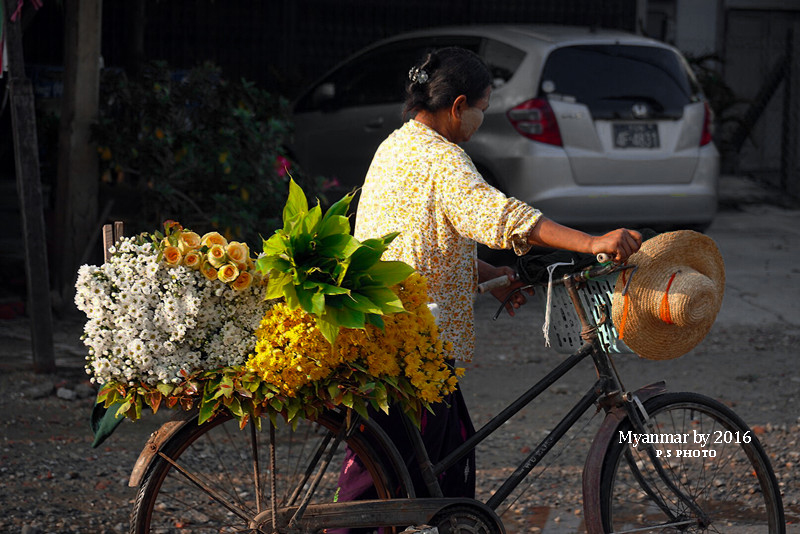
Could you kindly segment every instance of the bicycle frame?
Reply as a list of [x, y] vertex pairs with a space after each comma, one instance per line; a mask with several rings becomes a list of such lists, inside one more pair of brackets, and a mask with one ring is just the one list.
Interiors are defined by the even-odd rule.
[[[592, 345], [586, 344], [577, 352], [565, 360], [501, 412], [490, 420], [465, 442], [436, 465], [423, 469], [423, 475], [428, 489], [433, 496], [439, 491], [436, 477], [454, 464], [478, 445], [579, 363], [592, 354]], [[607, 390], [607, 378], [601, 377], [595, 383], [569, 412], [516, 469], [486, 504], [494, 510], [514, 490], [525, 477], [563, 436], [568, 430]], [[420, 436], [418, 444], [415, 439], [415, 452], [423, 458], [427, 458]], [[419, 432], [414, 428], [410, 435], [419, 437]]]
[[[581, 336], [584, 342], [580, 349], [568, 357], [437, 464], [431, 463], [419, 431], [409, 419], [404, 419], [430, 498], [415, 497], [407, 471], [399, 473], [409, 492], [410, 498], [330, 503], [284, 507], [281, 511], [265, 510], [253, 519], [252, 525], [259, 525], [278, 516], [279, 524], [288, 525], [288, 532], [307, 532], [316, 528], [361, 527], [424, 524], [446, 508], [456, 505], [466, 505], [481, 510], [485, 517], [495, 522], [500, 532], [504, 532], [502, 522], [494, 511], [509, 496], [577, 421], [594, 405], [607, 412], [606, 421], [610, 416], [629, 417], [637, 431], [643, 431], [647, 419], [636, 393], [630, 394], [625, 392], [608, 353], [600, 340], [597, 330], [605, 318], [596, 325], [586, 312], [577, 293], [581, 282], [595, 275], [612, 273], [617, 267], [588, 268], [559, 280], [567, 289], [582, 325]], [[474, 449], [489, 436], [587, 357], [592, 357], [598, 378], [582, 397], [524, 460], [486, 503], [467, 498], [444, 498], [437, 477]], [[136, 485], [161, 447], [182, 425], [190, 423], [192, 419], [188, 417], [166, 425], [152, 436], [139, 459], [131, 478], [131, 485]], [[614, 435], [607, 432], [605, 422], [596, 435], [587, 460], [587, 466], [602, 459], [602, 453]], [[663, 387], [650, 388], [643, 392], [642, 399], [664, 391]], [[673, 490], [691, 507], [696, 507], [690, 499], [673, 486]], [[400, 457], [394, 444], [387, 440], [387, 448]], [[353, 416], [350, 429], [361, 423], [360, 418]], [[393, 462], [399, 469], [404, 470], [403, 462]], [[659, 467], [659, 463], [653, 454], [652, 461]]]
[[408, 421], [406, 425], [412, 440], [427, 488], [431, 495], [441, 497], [441, 492], [437, 480], [438, 476], [475, 448], [495, 431], [586, 358], [591, 356], [598, 374], [598, 379], [575, 405], [524, 460], [486, 503], [493, 511], [499, 506], [580, 418], [603, 397], [621, 391], [621, 386], [609, 357], [599, 340], [596, 327], [584, 309], [577, 294], [579, 280], [568, 274], [561, 281], [567, 288], [583, 327], [582, 335], [584, 342], [581, 348], [566, 359], [478, 430], [460, 446], [435, 465], [431, 464], [418, 431]]
[[[581, 281], [589, 279], [592, 269], [586, 269], [580, 273], [564, 276], [561, 281], [566, 288], [582, 326], [581, 336], [584, 342], [580, 349], [571, 355], [483, 426], [473, 435], [436, 465], [430, 461], [418, 430], [407, 420], [406, 424], [427, 489], [434, 498], [442, 495], [436, 478], [474, 449], [484, 440], [587, 357], [591, 357], [599, 378], [572, 408], [522, 462], [485, 504], [493, 511], [509, 496], [577, 421], [594, 405], [608, 413], [621, 412], [619, 416], [629, 418], [637, 432], [644, 432], [647, 416], [640, 401], [666, 391], [663, 383], [647, 386], [633, 393], [624, 392], [621, 381], [614, 368], [613, 361], [600, 340], [597, 330], [608, 315], [604, 313], [600, 324], [595, 324], [581, 302], [578, 292]], [[675, 486], [662, 470], [664, 469], [650, 447], [649, 457], [662, 479], [673, 492], [701, 517], [705, 516], [692, 499]], [[605, 423], [595, 436], [586, 464], [599, 473], [599, 464], [603, 457], [591, 451], [605, 451], [604, 445], [613, 439], [613, 435], [604, 434]], [[642, 479], [638, 477], [643, 488], [668, 517], [675, 519], [659, 497], [653, 494]], [[599, 498], [595, 487], [585, 489], [596, 494], [588, 498]], [[629, 460], [630, 467], [636, 475], [640, 470]]]

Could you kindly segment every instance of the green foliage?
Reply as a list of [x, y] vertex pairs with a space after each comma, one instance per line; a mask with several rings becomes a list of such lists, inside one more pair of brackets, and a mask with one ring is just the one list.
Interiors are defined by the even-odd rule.
[[724, 147], [728, 141], [729, 129], [725, 127], [730, 124], [741, 123], [742, 119], [737, 107], [748, 101], [737, 96], [733, 90], [725, 81], [721, 70], [722, 60], [717, 54], [711, 54], [695, 56], [687, 53], [685, 56], [700, 85], [712, 111], [717, 128], [714, 133], [715, 141], [720, 147]]
[[412, 267], [400, 261], [381, 261], [380, 257], [398, 233], [391, 233], [381, 237], [360, 242], [350, 235], [350, 223], [346, 213], [354, 194], [347, 195], [331, 206], [323, 216], [319, 203], [309, 210], [307, 199], [301, 187], [291, 179], [288, 198], [283, 211], [283, 227], [263, 243], [263, 254], [255, 264], [269, 279], [267, 298], [284, 298], [290, 309], [301, 307], [306, 313], [315, 316], [318, 328], [333, 346], [340, 327], [364, 329], [367, 323], [383, 328], [382, 315], [404, 311], [402, 302], [389, 287], [406, 279], [413, 271]]
[[114, 409], [117, 417], [126, 417], [135, 421], [141, 417], [143, 408], [147, 406], [155, 414], [161, 406], [185, 410], [198, 409], [199, 424], [209, 421], [221, 413], [228, 412], [238, 420], [242, 429], [251, 418], [260, 427], [260, 415], [266, 412], [272, 417], [280, 414], [290, 420], [298, 414], [312, 418], [318, 415], [331, 400], [323, 396], [304, 406], [300, 399], [289, 399], [280, 395], [274, 387], [261, 381], [259, 377], [241, 367], [228, 367], [207, 371], [201, 371], [191, 375], [183, 376], [179, 383], [160, 383], [155, 386], [145, 384], [129, 385], [114, 382], [107, 384], [98, 392], [97, 403], [108, 408]]
[[[356, 377], [356, 384], [341, 384], [332, 382], [324, 386], [314, 386], [313, 394], [300, 397], [288, 397], [281, 394], [276, 387], [261, 380], [259, 376], [240, 366], [222, 368], [185, 375], [178, 383], [160, 383], [154, 386], [142, 383], [130, 385], [117, 382], [106, 384], [98, 391], [97, 404], [111, 410], [116, 417], [125, 417], [133, 421], [140, 419], [144, 408], [148, 408], [155, 414], [163, 406], [171, 409], [198, 410], [198, 420], [200, 424], [211, 420], [225, 412], [236, 418], [241, 429], [251, 420], [260, 428], [262, 415], [274, 419], [279, 416], [296, 424], [300, 418], [315, 420], [323, 411], [341, 406], [354, 410], [364, 418], [369, 418], [364, 399], [368, 399], [373, 407], [389, 413], [387, 386], [381, 382], [369, 381], [365, 373]], [[412, 392], [406, 403], [406, 414], [418, 425], [422, 402], [414, 397]], [[398, 387], [395, 380], [387, 380], [390, 385]], [[410, 388], [406, 381], [405, 387]]]
[[[285, 99], [271, 95], [248, 81], [231, 82], [223, 78], [219, 68], [207, 63], [192, 70], [183, 77], [175, 76], [163, 62], [149, 64], [138, 79], [128, 79], [123, 74], [107, 73], [102, 85], [100, 117], [93, 131], [105, 181], [111, 190], [121, 191], [121, 197], [135, 196], [140, 200], [135, 210], [138, 223], [150, 228], [169, 218], [183, 221], [189, 226], [213, 226], [230, 239], [259, 244], [259, 233], [267, 234], [280, 225], [279, 214], [291, 164], [284, 149], [291, 131], [288, 103]], [[293, 175], [300, 177], [300, 171], [294, 168]]]

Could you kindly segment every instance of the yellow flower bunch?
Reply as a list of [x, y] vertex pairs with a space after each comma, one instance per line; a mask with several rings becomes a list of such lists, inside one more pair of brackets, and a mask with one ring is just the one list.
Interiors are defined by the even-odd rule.
[[183, 265], [194, 270], [198, 270], [209, 280], [218, 280], [229, 285], [233, 290], [241, 291], [250, 287], [254, 281], [261, 278], [250, 255], [249, 247], [244, 243], [229, 241], [217, 232], [209, 232], [202, 236], [185, 228], [172, 220], [164, 224], [167, 234], [160, 243], [163, 260], [170, 266]]
[[[308, 400], [309, 396], [323, 396], [323, 401], [348, 404], [347, 395], [375, 401], [380, 408], [388, 411], [388, 401], [400, 402], [407, 411], [441, 401], [445, 395], [453, 391], [462, 370], [455, 371], [447, 363], [443, 344], [439, 337], [434, 319], [427, 305], [427, 285], [424, 277], [414, 272], [406, 280], [392, 288], [402, 302], [406, 311], [383, 316], [384, 330], [368, 324], [365, 329], [342, 329], [332, 347], [316, 326], [315, 319], [300, 308], [290, 310], [284, 302], [279, 302], [267, 311], [256, 333], [257, 344], [245, 367], [288, 397]], [[370, 387], [380, 381], [384, 387]]]

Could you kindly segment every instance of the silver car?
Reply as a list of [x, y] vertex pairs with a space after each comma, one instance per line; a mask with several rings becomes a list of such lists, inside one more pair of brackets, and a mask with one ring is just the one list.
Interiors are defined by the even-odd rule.
[[620, 225], [703, 229], [711, 223], [717, 208], [719, 155], [711, 139], [711, 111], [688, 64], [676, 49], [658, 41], [622, 32], [562, 26], [505, 25], [438, 28], [404, 34], [379, 42], [352, 56], [311, 86], [294, 104], [295, 136], [294, 155], [307, 172], [334, 178], [343, 190], [361, 185], [374, 152], [381, 141], [402, 123], [401, 113], [407, 71], [428, 49], [457, 45], [477, 52], [490, 67], [496, 81], [482, 128], [464, 146], [487, 182], [543, 211], [548, 217], [564, 224], [586, 228]]

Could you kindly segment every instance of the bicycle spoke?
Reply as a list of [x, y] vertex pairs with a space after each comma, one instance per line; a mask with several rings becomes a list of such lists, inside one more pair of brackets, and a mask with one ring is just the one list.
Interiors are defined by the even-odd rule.
[[643, 532], [652, 532], [655, 530], [672, 529], [686, 527], [695, 523], [695, 521], [678, 521], [676, 522], [664, 523], [656, 525], [652, 525], [647, 527], [624, 530], [615, 530], [612, 534], [631, 534]]
[[[252, 508], [248, 507], [242, 498], [234, 482], [237, 477], [232, 473], [228, 462], [223, 460], [223, 457], [238, 456], [243, 458], [247, 456], [243, 453], [242, 445], [238, 445], [239, 441], [232, 435], [228, 426], [223, 426], [224, 439], [220, 439], [211, 434], [206, 434], [204, 442], [211, 448], [215, 460], [215, 465], [222, 470], [223, 475], [218, 479], [226, 483], [227, 487], [225, 492], [227, 496], [231, 497], [236, 501], [240, 508], [250, 514], [254, 515]], [[217, 442], [222, 440], [222, 446]]]
[[[327, 432], [325, 436], [320, 442], [315, 451], [310, 462], [308, 463], [288, 500], [285, 504], [292, 507], [296, 502], [303, 488], [307, 484], [329, 444], [332, 437], [331, 433]], [[302, 469], [299, 465], [299, 461], [295, 468], [295, 473], [299, 473]]]
[[272, 523], [273, 531], [278, 532], [278, 517], [277, 513], [278, 509], [277, 494], [277, 465], [276, 454], [275, 431], [275, 425], [270, 420], [269, 429], [270, 466], [270, 480], [271, 502]]
[[295, 528], [298, 522], [302, 517], [310, 501], [311, 497], [320, 483], [331, 461], [347, 431], [347, 426], [343, 425], [340, 429], [333, 443], [329, 449], [328, 454], [320, 466], [314, 479], [313, 479], [307, 492], [289, 523], [289, 528]]
[[262, 499], [261, 474], [259, 462], [259, 456], [258, 435], [255, 423], [252, 419], [249, 423], [250, 431], [250, 442], [253, 461], [254, 487], [256, 502], [256, 514], [260, 513], [262, 510]]
[[247, 522], [250, 519], [243, 510], [241, 510], [234, 506], [218, 492], [207, 485], [198, 477], [186, 470], [173, 460], [163, 453], [159, 452], [159, 456], [169, 463], [179, 472], [191, 482], [204, 492], [215, 500], [231, 512]]

